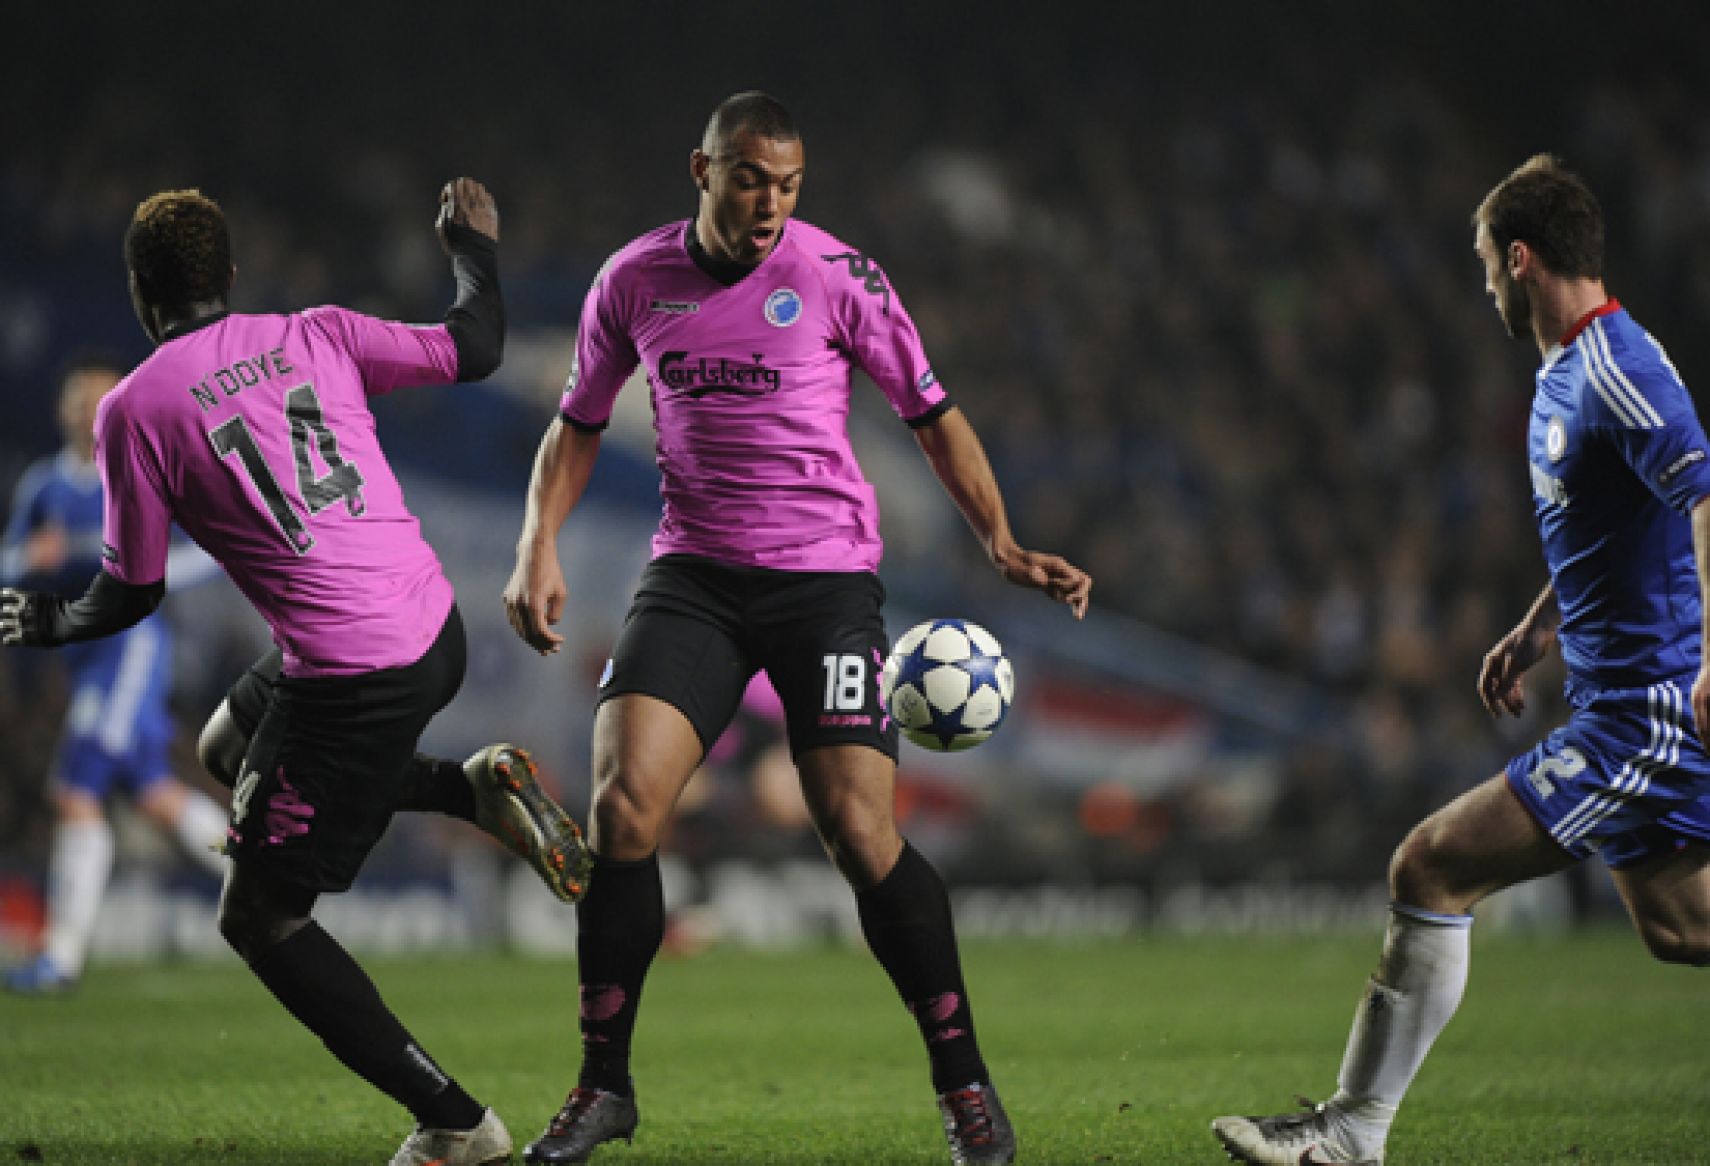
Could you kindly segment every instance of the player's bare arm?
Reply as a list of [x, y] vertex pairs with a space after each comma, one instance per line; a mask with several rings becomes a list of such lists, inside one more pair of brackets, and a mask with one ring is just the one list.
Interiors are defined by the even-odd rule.
[[952, 407], [936, 420], [915, 429], [916, 438], [939, 480], [973, 529], [998, 572], [1011, 583], [1040, 590], [1052, 598], [1068, 605], [1077, 619], [1083, 618], [1090, 599], [1091, 576], [1058, 555], [1027, 550], [1018, 544], [1011, 533], [1001, 493], [978, 435], [959, 409]]
[[520, 638], [544, 655], [560, 650], [564, 637], [553, 630], [563, 611], [567, 590], [557, 550], [557, 533], [585, 490], [599, 451], [600, 433], [582, 431], [562, 421], [554, 421], [543, 439], [536, 458], [528, 490], [523, 529], [518, 544], [516, 563], [503, 595], [508, 620]]
[[459, 177], [447, 183], [440, 194], [440, 210], [435, 229], [448, 256], [453, 251], [452, 244], [447, 235], [447, 224], [454, 224], [472, 229], [496, 243], [499, 238], [499, 216], [494, 198], [479, 181], [466, 177]]
[[1523, 619], [1486, 654], [1481, 667], [1478, 688], [1481, 701], [1491, 715], [1520, 715], [1525, 708], [1523, 674], [1541, 660], [1554, 640], [1561, 617], [1552, 585], [1546, 585]]

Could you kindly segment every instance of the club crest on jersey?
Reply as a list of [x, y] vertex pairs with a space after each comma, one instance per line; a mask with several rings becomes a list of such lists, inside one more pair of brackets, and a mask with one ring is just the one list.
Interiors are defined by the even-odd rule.
[[1567, 443], [1567, 437], [1565, 425], [1560, 416], [1551, 417], [1547, 425], [1545, 445], [1547, 454], [1552, 462], [1558, 461], [1565, 455]]
[[785, 286], [774, 291], [766, 298], [763, 309], [765, 317], [769, 323], [776, 327], [788, 327], [798, 322], [802, 315], [803, 307], [801, 298], [797, 292]]

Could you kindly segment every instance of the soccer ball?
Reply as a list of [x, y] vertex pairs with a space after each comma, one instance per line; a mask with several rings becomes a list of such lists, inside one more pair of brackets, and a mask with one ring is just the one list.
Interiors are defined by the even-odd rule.
[[885, 708], [912, 742], [935, 751], [960, 751], [986, 741], [1003, 721], [1014, 696], [1013, 669], [998, 640], [982, 627], [966, 620], [948, 618], [925, 621], [908, 630], [897, 642], [880, 674], [880, 692]]

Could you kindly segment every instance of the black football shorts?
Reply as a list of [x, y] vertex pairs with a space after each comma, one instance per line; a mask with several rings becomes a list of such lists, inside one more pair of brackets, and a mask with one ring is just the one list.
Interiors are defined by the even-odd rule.
[[433, 716], [451, 700], [462, 683], [466, 664], [465, 632], [455, 605], [431, 648], [414, 664], [350, 676], [303, 678], [281, 677], [277, 650], [270, 652], [244, 673], [227, 696], [228, 706], [250, 740], [233, 798], [233, 827], [228, 849], [235, 861], [256, 863], [284, 882], [316, 892], [346, 890], [390, 823], [421, 734]]
[[650, 695], [671, 704], [689, 719], [707, 750], [733, 718], [746, 687], [756, 670], [766, 670], [784, 705], [792, 755], [833, 743], [869, 745], [894, 760], [897, 756], [897, 729], [880, 702], [877, 681], [889, 645], [881, 613], [885, 589], [871, 572], [798, 572], [728, 565], [689, 555], [668, 555], [652, 561], [645, 570], [601, 684], [599, 700], [630, 692]]

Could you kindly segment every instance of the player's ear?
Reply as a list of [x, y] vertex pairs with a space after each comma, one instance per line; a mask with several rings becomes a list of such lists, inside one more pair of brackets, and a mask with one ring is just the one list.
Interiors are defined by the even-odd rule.
[[1508, 250], [1507, 262], [1508, 272], [1511, 279], [1519, 279], [1529, 267], [1532, 256], [1529, 247], [1522, 241], [1516, 240], [1510, 243]]
[[697, 187], [704, 192], [710, 190], [710, 182], [709, 175], [711, 159], [703, 150], [696, 148], [691, 152], [690, 165], [691, 177]]

